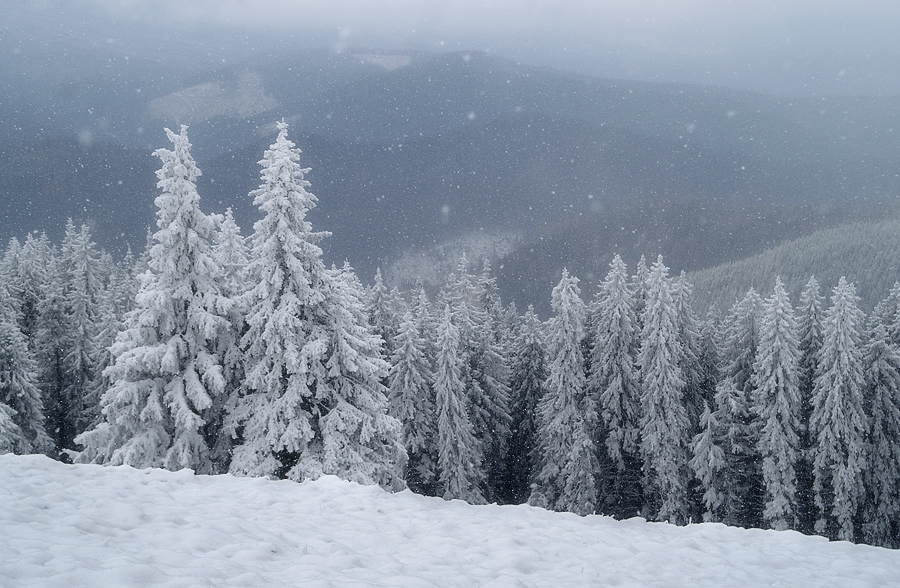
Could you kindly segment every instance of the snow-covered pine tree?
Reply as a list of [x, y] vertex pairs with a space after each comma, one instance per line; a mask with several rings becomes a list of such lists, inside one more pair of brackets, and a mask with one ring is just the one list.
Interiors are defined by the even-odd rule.
[[650, 518], [680, 524], [688, 523], [688, 453], [690, 441], [690, 423], [684, 403], [684, 380], [681, 368], [682, 349], [679, 343], [678, 319], [667, 269], [660, 256], [651, 269], [648, 277], [641, 346], [638, 358], [642, 385], [641, 453], [644, 464], [645, 509]]
[[43, 274], [44, 285], [37, 305], [31, 342], [37, 369], [37, 385], [41, 392], [45, 418], [45, 427], [53, 442], [54, 447], [53, 456], [60, 455], [61, 449], [72, 449], [72, 440], [76, 434], [75, 415], [77, 407], [73, 406], [65, 391], [70, 385], [72, 379], [65, 364], [65, 359], [70, 350], [68, 327], [70, 312], [67, 302], [68, 277], [58, 257], [54, 255], [48, 259]]
[[700, 321], [692, 307], [693, 286], [688, 281], [684, 271], [672, 282], [672, 294], [675, 304], [679, 336], [683, 353], [681, 366], [683, 376], [685, 380], [684, 399], [690, 424], [690, 432], [691, 438], [699, 429], [699, 418], [704, 409], [702, 389], [703, 381], [703, 372], [700, 353]]
[[799, 458], [800, 400], [798, 367], [800, 357], [796, 320], [787, 294], [778, 276], [771, 297], [765, 301], [759, 328], [759, 342], [752, 380], [755, 390], [753, 400], [757, 446], [756, 451], [761, 457], [762, 476], [765, 486], [765, 502], [763, 510], [763, 521], [766, 526], [778, 530], [798, 528], [795, 466]]
[[18, 297], [21, 329], [29, 343], [30, 348], [35, 352], [35, 339], [39, 330], [40, 312], [40, 304], [46, 293], [46, 289], [50, 278], [48, 272], [53, 264], [55, 253], [46, 233], [29, 233], [18, 255], [17, 275], [13, 277], [14, 285], [11, 294]]
[[230, 406], [237, 402], [238, 392], [244, 378], [244, 357], [239, 342], [244, 330], [244, 310], [238, 302], [247, 289], [246, 274], [248, 254], [246, 241], [233, 217], [233, 211], [229, 206], [223, 217], [217, 217], [218, 227], [213, 236], [212, 254], [221, 272], [219, 276], [220, 291], [223, 297], [232, 301], [229, 312], [225, 316], [231, 326], [219, 337], [216, 351], [222, 362], [224, 385], [223, 393], [214, 397], [205, 426], [205, 437], [216, 440], [211, 449], [211, 458], [217, 471], [227, 471], [232, 451], [233, 436], [223, 432], [225, 417]]
[[463, 256], [458, 267], [457, 275], [452, 279], [444, 298], [450, 303], [453, 314], [453, 322], [459, 329], [459, 352], [464, 361], [460, 376], [469, 397], [468, 408], [475, 437], [480, 446], [479, 451], [484, 461], [484, 486], [482, 490], [487, 498], [495, 499], [503, 481], [503, 467], [511, 420], [509, 412], [508, 369], [495, 340], [489, 331], [488, 317], [481, 306], [479, 288], [468, 271], [468, 260]]
[[371, 334], [363, 313], [358, 283], [349, 270], [327, 271], [321, 259], [322, 251], [317, 244], [328, 233], [314, 232], [306, 214], [317, 202], [298, 163], [300, 151], [287, 137], [287, 124], [278, 122], [279, 135], [260, 161], [262, 185], [250, 194], [265, 216], [255, 224], [247, 276], [252, 287], [240, 300], [246, 312], [247, 330], [242, 339], [246, 378], [240, 399], [231, 407], [225, 429], [237, 439], [229, 471], [241, 475], [281, 477], [300, 481], [330, 473], [362, 483], [396, 486], [406, 457], [399, 440], [399, 423], [387, 415], [386, 399], [380, 381], [388, 367], [380, 357], [378, 338]]
[[634, 516], [641, 508], [640, 435], [641, 394], [635, 358], [639, 345], [639, 333], [635, 330], [637, 322], [634, 312], [634, 302], [625, 265], [620, 256], [616, 255], [610, 265], [610, 269], [597, 294], [591, 323], [593, 334], [590, 352], [590, 369], [586, 384], [600, 415], [597, 444], [606, 456], [600, 461], [607, 466], [604, 502], [612, 515], [620, 517]]
[[717, 419], [717, 411], [712, 411], [706, 402], [700, 420], [700, 431], [693, 438], [691, 445], [691, 457], [689, 464], [699, 482], [702, 492], [703, 522], [718, 522], [724, 519], [725, 513], [725, 502], [728, 496], [726, 490], [727, 461], [723, 443], [725, 436], [725, 431]]
[[0, 414], [0, 445], [4, 450], [20, 454], [37, 453], [49, 453], [53, 451], [53, 443], [45, 429], [41, 394], [35, 383], [37, 369], [33, 356], [19, 327], [18, 302], [10, 295], [5, 283], [0, 282]]
[[699, 351], [701, 383], [701, 397], [705, 405], [714, 407], [716, 386], [720, 378], [721, 356], [721, 350], [723, 346], [722, 320], [717, 306], [714, 304], [709, 307], [705, 318], [700, 326], [700, 334]]
[[753, 414], [752, 410], [754, 389], [752, 378], [759, 340], [759, 328], [762, 300], [752, 286], [743, 298], [734, 305], [725, 320], [721, 375], [729, 382], [723, 387], [717, 386], [716, 410], [718, 422], [726, 427], [729, 432], [729, 439], [726, 449], [729, 476], [727, 505], [724, 523], [748, 527], [759, 527], [761, 523], [764, 489], [756, 438], [752, 426]]
[[814, 385], [823, 338], [823, 310], [824, 298], [821, 294], [819, 285], [814, 276], [810, 278], [800, 295], [798, 310], [799, 320], [800, 358], [799, 362], [800, 420], [800, 457], [796, 466], [797, 484], [797, 498], [798, 530], [808, 534], [814, 532], [814, 525], [817, 518], [813, 487], [814, 483], [813, 466], [815, 439], [809, 434], [809, 423], [812, 411]]
[[386, 356], [391, 357], [395, 349], [394, 338], [400, 330], [400, 325], [403, 315], [402, 301], [395, 291], [389, 291], [384, 284], [380, 268], [377, 268], [373, 284], [367, 293], [367, 309], [368, 319], [374, 330], [383, 340]]
[[717, 308], [711, 306], [701, 326], [700, 340], [701, 394], [704, 409], [700, 416], [699, 431], [692, 439], [690, 465], [699, 484], [695, 490], [700, 494], [696, 499], [703, 509], [702, 517], [705, 522], [718, 522], [725, 519], [729, 483], [733, 481], [729, 469], [730, 445], [727, 433], [728, 429], [718, 418], [723, 417], [727, 424], [732, 423], [732, 416], [727, 402], [717, 403], [718, 398], [724, 400], [732, 396], [726, 389], [734, 386], [729, 378], [722, 379], [723, 392], [721, 398], [717, 395], [720, 377], [719, 373], [720, 351], [723, 345], [722, 327]]
[[643, 317], [647, 294], [649, 273], [649, 268], [645, 256], [642, 254], [636, 267], [636, 271], [632, 278], [632, 285], [631, 289], [633, 294], [635, 316], [637, 321], [636, 326], [636, 332], [641, 333], [643, 330]]
[[101, 420], [100, 408], [102, 395], [112, 385], [105, 370], [114, 363], [115, 359], [110, 349], [119, 333], [125, 328], [124, 318], [127, 313], [133, 310], [137, 281], [134, 275], [134, 259], [129, 246], [124, 257], [119, 263], [114, 262], [109, 254], [101, 252], [100, 263], [106, 286], [100, 293], [97, 306], [97, 315], [94, 363], [94, 379], [89, 383], [85, 398], [85, 412], [83, 425], [79, 427], [80, 432], [94, 428]]
[[246, 239], [241, 235], [241, 231], [234, 219], [232, 210], [229, 206], [218, 224], [218, 230], [214, 233], [213, 242], [213, 254], [221, 269], [221, 288], [223, 295], [229, 298], [238, 298], [246, 289], [246, 283], [245, 274], [248, 261], [248, 255]]
[[459, 330], [453, 322], [453, 313], [448, 303], [437, 329], [437, 352], [435, 370], [435, 389], [437, 420], [437, 441], [440, 494], [446, 499], [461, 499], [473, 504], [483, 504], [485, 500], [480, 488], [483, 482], [484, 474], [482, 463], [481, 446], [475, 437], [467, 404], [469, 400], [461, 376], [464, 360], [460, 353], [460, 341]]
[[887, 297], [879, 302], [874, 308], [870, 316], [870, 322], [872, 326], [880, 325], [884, 328], [891, 343], [896, 347], [900, 347], [900, 282], [895, 282], [891, 288]]
[[540, 321], [535, 314], [533, 307], [529, 306], [522, 320], [522, 324], [511, 361], [511, 382], [510, 380], [512, 423], [509, 449], [507, 455], [508, 494], [505, 498], [508, 502], [518, 504], [528, 500], [531, 484], [537, 472], [537, 452], [536, 409], [545, 392], [544, 386], [548, 376], [546, 368], [545, 349]]
[[484, 450], [488, 495], [495, 502], [507, 493], [508, 473], [505, 469], [511, 431], [510, 398], [509, 382], [510, 378], [508, 338], [505, 328], [506, 324], [502, 303], [496, 281], [492, 274], [489, 260], [484, 259], [482, 272], [477, 281], [478, 300], [476, 306], [476, 352], [473, 357], [472, 368], [484, 396], [480, 404], [488, 413], [489, 419], [484, 430], [476, 426], [476, 435], [481, 437]]
[[577, 278], [563, 270], [561, 281], [553, 290], [551, 304], [554, 313], [547, 330], [547, 367], [549, 375], [545, 384], [545, 394], [538, 404], [537, 415], [537, 435], [540, 460], [530, 504], [583, 515], [596, 513], [599, 500], [596, 477], [600, 466], [593, 437], [597, 416], [593, 401], [587, 393], [581, 344], [584, 333], [585, 308], [580, 296]]
[[191, 156], [186, 127], [182, 125], [180, 134], [165, 130], [175, 150], [159, 149], [154, 153], [163, 163], [157, 174], [162, 194], [156, 198], [158, 231], [154, 234], [148, 261], [149, 269], [142, 277], [135, 310], [127, 315], [126, 330], [119, 334], [112, 348], [116, 361], [106, 372], [112, 385], [102, 397], [104, 421], [75, 439], [85, 449], [76, 457], [83, 462], [126, 464], [139, 467], [191, 468], [199, 472], [212, 472], [209, 450], [210, 441], [202, 433], [213, 398], [225, 389], [221, 361], [217, 354], [218, 340], [230, 327], [225, 317], [230, 309], [230, 301], [220, 294], [218, 268], [212, 255], [210, 242], [215, 228], [213, 219], [201, 212], [195, 182], [200, 172]]
[[813, 461], [815, 502], [820, 514], [816, 524], [816, 533], [843, 540], [854, 540], [856, 533], [855, 520], [864, 495], [863, 476], [866, 464], [866, 449], [867, 421], [864, 411], [864, 397], [865, 383], [860, 334], [864, 318], [859, 307], [855, 287], [842, 277], [831, 295], [831, 305], [825, 314], [823, 340], [815, 382], [813, 410], [810, 421], [810, 432], [816, 441]]
[[870, 340], [866, 347], [864, 362], [866, 369], [866, 401], [870, 427], [869, 432], [867, 467], [865, 476], [867, 494], [864, 506], [863, 533], [867, 543], [892, 548], [900, 547], [900, 446], [900, 354], [890, 341], [890, 336], [883, 324], [876, 324], [873, 328]]
[[313, 479], [323, 474], [333, 475], [362, 484], [376, 484], [392, 490], [400, 490], [406, 487], [402, 477], [407, 461], [407, 454], [403, 446], [401, 423], [388, 414], [387, 388], [381, 383], [387, 379], [389, 365], [382, 357], [382, 340], [372, 329], [366, 314], [364, 288], [346, 261], [342, 269], [331, 269], [324, 305], [326, 330], [330, 337], [327, 354], [323, 365], [327, 378], [316, 383], [316, 395], [327, 410], [319, 416], [317, 428], [321, 436], [321, 457], [310, 451], [301, 458], [295, 469], [294, 480]]
[[63, 365], [67, 377], [63, 395], [69, 408], [68, 418], [71, 422], [71, 431], [59, 439], [60, 449], [75, 450], [74, 437], [84, 431], [93, 424], [96, 407], [91, 406], [89, 397], [91, 384], [97, 377], [99, 310], [100, 301], [104, 288], [99, 271], [99, 256], [87, 226], [82, 224], [79, 230], [70, 230], [68, 226], [61, 250], [60, 258], [65, 278], [65, 293], [68, 311], [66, 316], [65, 327], [67, 345]]
[[437, 470], [435, 448], [436, 424], [433, 382], [434, 375], [427, 352], [428, 343], [424, 337], [425, 333], [408, 310], [400, 324], [400, 330], [396, 337], [396, 349], [393, 355], [389, 375], [389, 414], [402, 423], [404, 445], [409, 456], [406, 480], [411, 489], [416, 492], [430, 495], [434, 495]]

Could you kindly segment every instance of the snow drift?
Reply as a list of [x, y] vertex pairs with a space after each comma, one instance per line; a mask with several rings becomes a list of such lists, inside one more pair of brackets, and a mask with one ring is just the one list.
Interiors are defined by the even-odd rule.
[[393, 494], [328, 477], [304, 483], [218, 476], [194, 476], [190, 471], [136, 470], [131, 468], [62, 464], [41, 456], [0, 455], [0, 587], [193, 586], [386, 586], [409, 587], [446, 586], [668, 586], [830, 586], [851, 587], [900, 585], [900, 552], [784, 532], [736, 529], [715, 523], [678, 527], [636, 519], [621, 521], [599, 516], [582, 517], [524, 506], [480, 506], [419, 496], [408, 491]]

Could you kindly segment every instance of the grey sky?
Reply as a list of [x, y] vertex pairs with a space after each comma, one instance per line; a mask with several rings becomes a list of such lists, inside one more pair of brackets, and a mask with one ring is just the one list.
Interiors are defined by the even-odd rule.
[[[370, 47], [377, 49], [482, 49], [539, 65], [552, 65], [592, 74], [652, 80], [712, 83], [782, 93], [900, 93], [900, 74], [896, 65], [900, 59], [900, 3], [889, 0], [530, 0], [448, 1], [374, 0], [69, 0], [66, 5], [86, 7], [111, 14], [119, 23], [148, 23], [179, 28], [198, 26], [207, 31], [223, 27], [232, 33], [292, 38], [293, 42], [329, 45], [336, 49]], [[59, 0], [47, 0], [44, 5], [58, 4]]]
[[[859, 34], [859, 41], [864, 42], [867, 28], [877, 28], [897, 22], [900, 10], [897, 3], [885, 0], [836, 1], [832, 0], [731, 1], [727, 0], [517, 0], [461, 0], [446, 2], [406, 0], [342, 0], [310, 2], [299, 0], [89, 0], [121, 14], [164, 14], [174, 20], [196, 20], [234, 25], [250, 25], [269, 29], [306, 27], [365, 32], [389, 31], [410, 34], [432, 33], [437, 37], [496, 32], [500, 28], [519, 33], [597, 36], [614, 42], [653, 40], [667, 48], [691, 44], [691, 37], [701, 36], [723, 43], [751, 36], [756, 32], [794, 27], [833, 25], [838, 35]], [[796, 30], [799, 36], [812, 31]]]

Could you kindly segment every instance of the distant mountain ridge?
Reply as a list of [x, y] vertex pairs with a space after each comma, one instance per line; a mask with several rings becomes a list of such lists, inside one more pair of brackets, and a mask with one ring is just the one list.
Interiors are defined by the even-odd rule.
[[[205, 209], [218, 212], [231, 205], [246, 234], [257, 216], [246, 193], [258, 185], [258, 161], [271, 139], [272, 122], [284, 118], [290, 122], [292, 139], [300, 146], [319, 205], [311, 217], [317, 228], [335, 233], [323, 244], [331, 261], [349, 260], [367, 278], [379, 267], [475, 234], [516, 235], [516, 249], [503, 248], [506, 261], [497, 273], [509, 296], [525, 303], [549, 296], [542, 287], [566, 265], [590, 275], [602, 274], [611, 245], [625, 243], [618, 252], [630, 259], [663, 243], [674, 252], [693, 250], [680, 269], [698, 269], [761, 251], [785, 238], [805, 235], [825, 226], [879, 214], [900, 195], [900, 145], [890, 131], [900, 115], [900, 99], [846, 98], [804, 102], [712, 87], [608, 80], [524, 65], [475, 50], [438, 54], [384, 52], [344, 53], [309, 51], [267, 53], [219, 68], [157, 76], [161, 64], [112, 62], [109, 79], [96, 71], [88, 84], [69, 79], [43, 90], [39, 79], [22, 86], [0, 108], [6, 131], [0, 131], [0, 198], [7, 208], [0, 234], [7, 237], [38, 228], [59, 234], [67, 216], [93, 222], [99, 242], [108, 246], [141, 245], [152, 217], [156, 162], [149, 152], [163, 144], [162, 127], [189, 121], [193, 152], [203, 173], [199, 183]], [[705, 207], [708, 230], [726, 250], [698, 247], [692, 219]], [[744, 236], [740, 245], [726, 237], [730, 231]], [[789, 229], [777, 234], [783, 218], [791, 218]], [[615, 229], [636, 239], [612, 239]], [[594, 233], [608, 233], [601, 248]]]

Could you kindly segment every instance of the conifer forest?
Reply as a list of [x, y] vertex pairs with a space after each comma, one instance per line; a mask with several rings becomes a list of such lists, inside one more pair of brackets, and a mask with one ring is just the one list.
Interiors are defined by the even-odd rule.
[[744, 527], [783, 529], [894, 548], [900, 544], [900, 283], [866, 315], [853, 282], [819, 283], [814, 275], [795, 293], [773, 274], [768, 289], [696, 304], [688, 276], [671, 273], [663, 257], [626, 261], [615, 255], [606, 275], [581, 292], [579, 278], [563, 270], [557, 285], [545, 295], [553, 312], [547, 317], [502, 301], [489, 259], [459, 258], [440, 288], [420, 281], [411, 290], [388, 289], [380, 272], [365, 286], [349, 264], [326, 267], [321, 246], [329, 227], [313, 227], [307, 215], [318, 203], [300, 152], [282, 121], [276, 139], [262, 155], [258, 187], [249, 193], [259, 218], [245, 235], [231, 214], [204, 214], [186, 127], [167, 133], [172, 146], [158, 149], [156, 224], [144, 248], [117, 259], [97, 247], [88, 226], [68, 222], [60, 244], [35, 231], [9, 241], [0, 268], [0, 452], [41, 453], [66, 462], [124, 465], [304, 481], [331, 474], [355, 482], [474, 503], [526, 503], [558, 511], [687, 524], [706, 520]]

